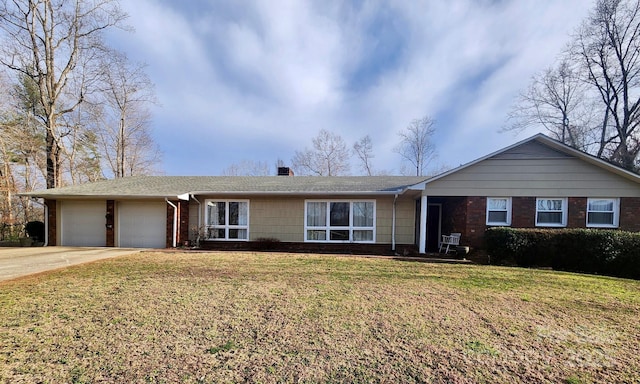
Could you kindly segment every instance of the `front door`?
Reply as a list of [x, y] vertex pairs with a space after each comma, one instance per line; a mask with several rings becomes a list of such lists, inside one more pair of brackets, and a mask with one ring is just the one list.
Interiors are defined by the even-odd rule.
[[427, 252], [437, 252], [441, 235], [441, 218], [442, 204], [428, 204], [427, 219], [427, 230], [426, 228], [427, 236], [427, 240], [426, 244]]

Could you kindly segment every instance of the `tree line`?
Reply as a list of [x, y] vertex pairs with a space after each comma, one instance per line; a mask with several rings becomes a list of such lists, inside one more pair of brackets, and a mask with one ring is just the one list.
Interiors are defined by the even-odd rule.
[[[353, 158], [359, 169], [355, 173], [366, 176], [387, 175], [393, 173], [383, 169], [376, 169], [373, 164], [375, 153], [370, 135], [365, 135], [350, 146], [339, 134], [322, 128], [317, 135], [312, 138], [312, 146], [296, 151], [290, 163], [296, 175], [311, 176], [343, 176], [352, 174], [352, 162]], [[401, 170], [402, 174], [421, 176], [425, 175], [431, 162], [436, 157], [436, 149], [433, 139], [435, 132], [435, 120], [428, 116], [412, 120], [406, 128], [398, 133], [399, 141], [394, 150], [410, 168]], [[223, 170], [223, 174], [229, 176], [266, 176], [274, 174], [268, 162], [245, 160], [229, 166]], [[286, 165], [280, 158], [276, 163], [277, 167]]]
[[154, 87], [142, 64], [133, 62], [123, 53], [105, 44], [104, 32], [114, 28], [129, 29], [124, 23], [127, 17], [116, 0], [13, 0], [0, 2], [0, 92], [3, 96], [0, 102], [0, 188], [2, 192], [0, 212], [3, 224], [19, 221], [26, 222], [41, 214], [33, 211], [30, 200], [15, 198], [15, 191], [28, 191], [40, 188], [52, 188], [107, 178], [154, 173], [161, 154], [150, 132], [150, 108], [155, 102]]

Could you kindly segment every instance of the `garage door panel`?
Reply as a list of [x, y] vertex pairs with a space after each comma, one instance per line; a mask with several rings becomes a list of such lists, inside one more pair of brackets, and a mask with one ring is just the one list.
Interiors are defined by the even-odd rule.
[[118, 211], [119, 246], [124, 247], [153, 248], [165, 248], [166, 244], [166, 206], [165, 202], [118, 202]]
[[106, 246], [105, 216], [106, 210], [106, 201], [63, 201], [61, 204], [61, 223], [62, 227], [61, 238], [61, 244], [65, 246]]

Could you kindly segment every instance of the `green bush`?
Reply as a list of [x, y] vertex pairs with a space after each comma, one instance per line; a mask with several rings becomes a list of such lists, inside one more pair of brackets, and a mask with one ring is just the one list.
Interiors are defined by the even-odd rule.
[[551, 267], [558, 270], [599, 274], [640, 279], [640, 233], [611, 230], [587, 229], [533, 229], [489, 228], [485, 234], [485, 241], [490, 258], [492, 264], [513, 264], [524, 267]]

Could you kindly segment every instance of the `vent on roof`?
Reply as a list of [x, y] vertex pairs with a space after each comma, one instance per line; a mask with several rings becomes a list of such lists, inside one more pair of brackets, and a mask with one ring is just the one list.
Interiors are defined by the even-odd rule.
[[294, 176], [294, 172], [288, 167], [278, 167], [278, 176]]

